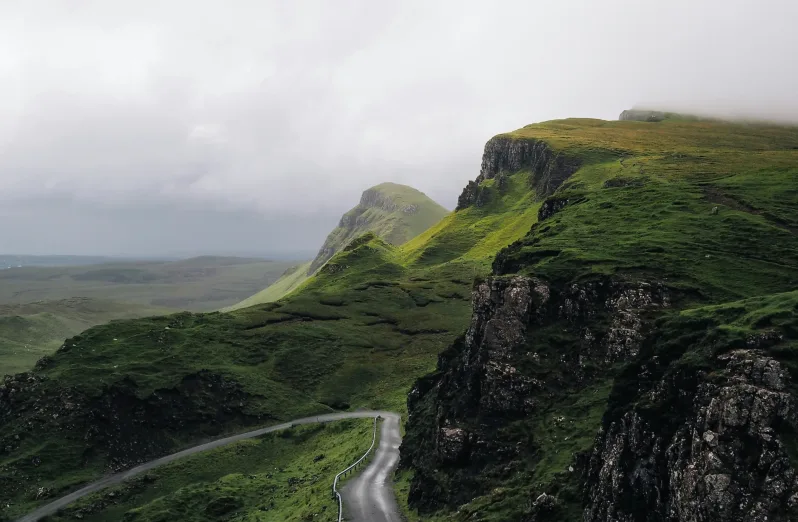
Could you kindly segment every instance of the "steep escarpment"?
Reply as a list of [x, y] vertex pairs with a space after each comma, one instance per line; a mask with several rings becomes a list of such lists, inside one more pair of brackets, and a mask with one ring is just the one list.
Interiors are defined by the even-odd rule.
[[476, 179], [468, 183], [458, 199], [457, 209], [460, 210], [472, 205], [483, 206], [490, 200], [490, 193], [483, 181], [496, 179], [496, 188], [500, 191], [506, 186], [507, 176], [522, 170], [531, 170], [530, 187], [541, 197], [549, 196], [574, 172], [579, 168], [580, 161], [577, 157], [564, 155], [554, 151], [545, 141], [533, 139], [523, 139], [505, 135], [500, 135], [489, 140], [485, 146], [480, 173]]
[[[420, 380], [409, 394], [408, 407], [412, 419], [403, 451], [404, 465], [417, 469], [410, 500], [425, 512], [466, 503], [512, 477], [532, 483], [550, 475], [565, 474], [547, 494], [561, 493], [572, 499], [577, 496], [573, 466], [578, 464], [579, 457], [550, 455], [562, 449], [578, 454], [589, 449], [589, 440], [581, 430], [594, 431], [599, 428], [600, 412], [608, 390], [607, 372], [618, 361], [637, 356], [654, 313], [670, 306], [670, 294], [662, 285], [601, 280], [559, 288], [537, 278], [515, 276], [492, 278], [474, 286], [472, 323], [464, 336], [440, 357], [437, 373]], [[520, 514], [511, 508], [507, 516]], [[565, 441], [555, 440], [560, 432]], [[515, 504], [525, 505], [523, 498]]]
[[[472, 323], [465, 335], [440, 357], [437, 372], [418, 381], [407, 399], [411, 420], [403, 448], [403, 465], [415, 470], [409, 501], [423, 513], [460, 505], [457, 520], [468, 520], [488, 504], [500, 520], [550, 521], [579, 520], [595, 522], [689, 520], [727, 521], [788, 521], [798, 516], [798, 460], [795, 448], [798, 423], [795, 378], [798, 335], [798, 292], [672, 314], [672, 292], [662, 286], [606, 281], [557, 289], [536, 278], [516, 276], [486, 280], [474, 287]], [[496, 496], [499, 484], [506, 489]]]
[[[798, 462], [795, 400], [798, 389], [798, 302], [794, 290], [798, 285], [796, 236], [764, 218], [765, 209], [779, 213], [779, 224], [795, 219], [798, 208], [786, 209], [782, 199], [794, 194], [797, 129], [666, 118], [660, 122], [572, 120], [529, 126], [510, 134], [545, 146], [580, 166], [538, 206], [538, 219], [526, 236], [503, 249], [494, 259], [492, 276], [474, 286], [470, 327], [439, 358], [436, 372], [418, 380], [408, 396], [409, 420], [401, 464], [413, 472], [408, 501], [418, 512], [441, 519], [606, 522], [796, 520], [798, 501], [795, 467]], [[497, 177], [532, 157], [505, 142], [506, 154], [482, 163], [487, 175], [470, 185], [495, 190]], [[758, 205], [726, 205], [715, 191]]]
[[421, 192], [409, 187], [392, 183], [385, 183], [363, 191], [359, 204], [343, 215], [337, 227], [330, 233], [307, 271], [307, 275], [311, 275], [352, 240], [365, 233], [372, 232], [391, 244], [400, 245], [411, 239], [442, 219], [449, 212]]
[[[798, 419], [790, 374], [784, 365], [768, 353], [767, 349], [784, 341], [782, 334], [770, 332], [746, 339], [746, 346], [722, 352], [706, 362], [703, 368], [668, 368], [663, 372], [655, 359], [638, 366], [644, 381], [636, 392], [641, 393], [645, 403], [615, 411], [605, 420], [588, 467], [584, 521], [643, 520], [642, 513], [655, 514], [661, 520], [754, 521], [789, 521], [798, 518], [798, 478], [795, 461], [790, 458]], [[623, 385], [612, 397], [620, 403], [629, 399], [616, 396], [628, 387]], [[661, 373], [659, 380], [651, 382], [645, 377]]]

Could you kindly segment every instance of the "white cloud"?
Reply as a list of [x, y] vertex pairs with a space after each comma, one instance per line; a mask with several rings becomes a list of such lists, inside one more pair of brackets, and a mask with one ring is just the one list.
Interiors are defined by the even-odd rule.
[[369, 0], [232, 1], [223, 3], [194, 0], [81, 1], [33, 0], [0, 3], [0, 203], [55, 195], [72, 198], [86, 205], [126, 205], [156, 202], [251, 210], [270, 215], [327, 212], [332, 216], [351, 206], [365, 187], [387, 180], [409, 183], [451, 207], [464, 183], [477, 175], [482, 144], [493, 134], [541, 120], [572, 116], [612, 118], [633, 104], [644, 103], [798, 117], [795, 99], [798, 77], [792, 63], [798, 47], [798, 4], [789, 1], [693, 0], [528, 2], [523, 0], [374, 2]]

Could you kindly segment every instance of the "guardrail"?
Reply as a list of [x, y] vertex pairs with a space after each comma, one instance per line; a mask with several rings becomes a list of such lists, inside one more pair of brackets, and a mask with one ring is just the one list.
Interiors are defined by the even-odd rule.
[[337, 485], [340, 477], [345, 476], [346, 474], [354, 469], [366, 459], [373, 449], [376, 441], [377, 422], [381, 417], [378, 415], [374, 417], [373, 436], [371, 445], [367, 451], [354, 463], [336, 475], [332, 487], [332, 494], [333, 498], [337, 497], [338, 505], [338, 522], [342, 522], [343, 518], [343, 505], [342, 498], [339, 491], [337, 489]]

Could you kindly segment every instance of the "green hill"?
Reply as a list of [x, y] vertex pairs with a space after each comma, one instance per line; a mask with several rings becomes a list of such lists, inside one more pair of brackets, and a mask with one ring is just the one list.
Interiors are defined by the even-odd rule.
[[14, 305], [0, 305], [0, 377], [29, 370], [43, 356], [52, 354], [65, 340], [92, 326], [118, 319], [126, 319], [167, 313], [168, 309], [142, 305], [84, 298], [73, 298], [54, 301], [43, 301]]
[[[257, 289], [274, 282], [291, 263], [247, 258], [205, 256], [175, 261], [137, 261], [71, 256], [4, 256], [5, 260], [24, 265], [0, 270], [0, 376], [28, 370], [42, 356], [52, 354], [66, 339], [90, 327], [116, 319], [134, 318], [180, 310], [208, 311], [237, 302]], [[81, 263], [77, 265], [63, 265], [69, 262]]]
[[427, 229], [442, 219], [449, 212], [424, 194], [410, 187], [393, 183], [384, 183], [368, 189], [364, 192], [358, 205], [343, 215], [337, 227], [329, 234], [319, 252], [308, 270], [308, 275], [312, 274], [352, 240], [367, 232], [372, 232], [392, 245], [401, 245]]
[[392, 183], [383, 183], [364, 191], [358, 205], [343, 215], [337, 227], [330, 232], [315, 259], [308, 264], [287, 272], [276, 282], [267, 288], [230, 308], [232, 310], [263, 303], [276, 301], [297, 288], [338, 252], [354, 239], [368, 232], [372, 232], [392, 245], [400, 245], [417, 236], [437, 223], [449, 212], [422, 193], [408, 186]]
[[276, 281], [266, 288], [242, 301], [223, 310], [230, 311], [255, 305], [277, 301], [297, 288], [308, 279], [307, 271], [312, 263], [309, 261], [290, 268]]
[[[788, 375], [795, 367], [795, 290], [798, 286], [798, 128], [761, 124], [736, 124], [672, 118], [657, 122], [569, 119], [528, 126], [488, 141], [479, 176], [462, 191], [457, 210], [401, 246], [370, 232], [345, 243], [300, 289], [278, 302], [253, 306], [230, 313], [184, 314], [99, 325], [72, 339], [33, 372], [7, 380], [0, 390], [0, 503], [12, 517], [110, 469], [120, 469], [208, 436], [313, 412], [369, 406], [412, 412], [402, 452], [408, 503], [427, 520], [637, 520], [648, 511], [667, 520], [654, 490], [682, 502], [667, 479], [680, 480], [687, 471], [690, 430], [711, 425], [700, 408], [723, 396], [752, 400], [740, 378], [787, 405], [794, 386], [772, 377], [772, 390], [747, 368], [780, 365]], [[720, 442], [725, 473], [750, 500], [793, 493], [794, 487], [751, 489], [769, 483], [767, 474], [743, 475], [741, 460], [776, 455], [781, 470], [794, 470], [794, 418], [765, 404], [762, 425], [727, 427]], [[716, 505], [700, 490], [690, 490], [684, 509]], [[774, 513], [788, 502], [780, 496], [767, 509]], [[703, 463], [697, 484], [713, 480]], [[684, 448], [684, 453], [662, 453], [667, 447]], [[695, 454], [710, 463], [705, 446]]]

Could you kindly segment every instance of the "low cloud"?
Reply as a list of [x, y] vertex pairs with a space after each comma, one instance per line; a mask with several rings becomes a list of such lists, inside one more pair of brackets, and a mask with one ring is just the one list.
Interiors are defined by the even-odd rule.
[[[152, 204], [171, 211], [155, 213], [191, 238], [197, 250], [218, 243], [233, 251], [257, 244], [259, 249], [281, 248], [312, 249], [341, 213], [354, 204], [363, 189], [386, 180], [412, 184], [451, 209], [462, 186], [477, 175], [482, 144], [494, 134], [542, 120], [572, 116], [614, 118], [622, 109], [642, 105], [798, 121], [798, 74], [792, 66], [798, 35], [793, 29], [798, 7], [790, 1], [701, 1], [425, 2], [379, 3], [363, 1], [239, 2], [67, 2], [55, 1], [7, 2], [0, 9], [0, 203], [6, 210], [36, 208], [40, 218], [16, 224], [23, 232], [0, 232], [0, 251], [102, 252], [116, 227], [143, 236], [130, 244], [143, 254], [158, 253], [169, 246], [163, 241], [147, 240], [147, 227], [133, 227], [121, 217], [152, 212]], [[240, 225], [221, 231], [225, 241], [202, 232], [208, 228], [182, 219], [196, 211], [218, 220], [221, 212], [254, 217], [260, 226], [288, 232], [262, 236]], [[56, 242], [46, 231], [69, 221], [76, 204], [84, 215], [107, 221], [88, 236], [85, 225], [61, 228]], [[70, 201], [70, 205], [45, 205], [49, 201]]]

